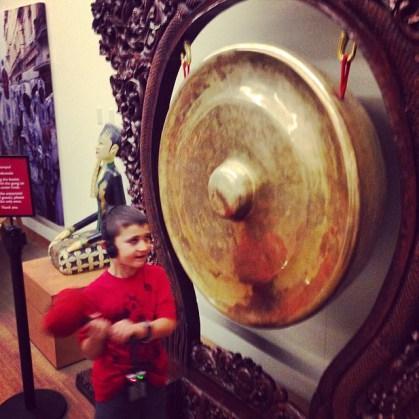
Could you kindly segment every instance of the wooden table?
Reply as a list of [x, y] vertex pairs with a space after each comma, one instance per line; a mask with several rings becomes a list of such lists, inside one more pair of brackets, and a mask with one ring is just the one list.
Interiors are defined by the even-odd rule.
[[74, 288], [83, 287], [87, 285], [99, 276], [104, 270], [99, 270], [72, 275], [62, 275], [52, 264], [48, 257], [28, 261], [23, 263], [23, 268], [30, 338], [32, 342], [56, 368], [60, 368], [83, 359], [77, 340], [74, 335], [66, 338], [57, 338], [47, 335], [42, 329], [42, 319], [44, 314], [51, 304], [55, 295], [65, 288]]

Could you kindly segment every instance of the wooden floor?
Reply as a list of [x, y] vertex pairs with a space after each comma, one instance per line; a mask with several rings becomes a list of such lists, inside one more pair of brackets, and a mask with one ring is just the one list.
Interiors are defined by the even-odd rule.
[[[0, 239], [0, 404], [4, 401], [15, 394], [22, 392], [22, 384], [14, 307], [12, 285], [11, 281], [8, 256]], [[75, 377], [78, 372], [91, 366], [89, 361], [83, 361], [57, 371], [32, 344], [32, 360], [34, 376], [35, 389], [47, 388], [57, 391], [63, 395], [67, 402], [68, 408], [65, 418], [70, 419], [89, 419], [93, 417], [94, 408], [75, 387]], [[46, 246], [29, 240], [23, 251], [23, 260], [47, 256]]]

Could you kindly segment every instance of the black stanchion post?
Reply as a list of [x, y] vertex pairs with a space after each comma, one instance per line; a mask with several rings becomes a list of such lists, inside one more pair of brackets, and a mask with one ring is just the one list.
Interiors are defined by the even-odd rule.
[[20, 358], [24, 399], [27, 409], [33, 409], [35, 406], [35, 397], [33, 376], [31, 352], [30, 346], [26, 304], [21, 303], [26, 301], [25, 296], [21, 258], [23, 248], [26, 243], [26, 237], [22, 230], [13, 224], [2, 228], [2, 238], [9, 256], [10, 262], [10, 267], [13, 289], [15, 311]]
[[30, 344], [26, 302], [23, 277], [22, 260], [22, 250], [26, 242], [26, 237], [24, 233], [17, 225], [1, 225], [1, 233], [2, 239], [9, 256], [14, 298], [20, 359], [23, 389], [23, 392], [13, 396], [0, 405], [0, 419], [10, 419], [14, 418], [19, 419], [58, 419], [63, 417], [67, 409], [66, 401], [62, 395], [52, 390], [45, 389], [35, 390], [34, 385], [31, 351]]

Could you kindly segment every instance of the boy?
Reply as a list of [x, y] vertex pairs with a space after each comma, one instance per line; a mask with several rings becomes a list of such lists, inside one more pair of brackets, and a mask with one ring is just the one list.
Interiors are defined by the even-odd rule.
[[[80, 332], [81, 348], [86, 357], [93, 359], [92, 381], [96, 403], [96, 412], [95, 419], [112, 419], [145, 418], [161, 419], [166, 418], [164, 386], [167, 378], [168, 357], [162, 345], [161, 338], [168, 336], [173, 332], [176, 326], [176, 312], [174, 300], [166, 274], [161, 267], [145, 264], [152, 246], [150, 229], [144, 214], [133, 207], [118, 206], [111, 209], [104, 219], [102, 232], [111, 261], [109, 269], [96, 280], [83, 290], [83, 295], [96, 312], [88, 323]], [[139, 382], [130, 382], [127, 374], [145, 370], [145, 374], [139, 375]]]

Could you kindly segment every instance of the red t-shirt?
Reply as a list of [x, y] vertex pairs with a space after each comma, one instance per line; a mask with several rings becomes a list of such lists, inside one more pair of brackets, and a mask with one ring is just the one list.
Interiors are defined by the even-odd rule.
[[[134, 322], [149, 321], [164, 317], [165, 318], [176, 319], [176, 308], [169, 281], [163, 268], [153, 265], [144, 265], [134, 276], [126, 278], [118, 278], [106, 271], [97, 279], [83, 290], [93, 310], [102, 314], [103, 318], [107, 319], [113, 323], [123, 319], [129, 319]], [[93, 362], [92, 381], [96, 401], [106, 401], [110, 399], [120, 391], [126, 383], [125, 374], [133, 372], [133, 368], [147, 370], [147, 378], [153, 385], [162, 386], [167, 382], [168, 356], [160, 340], [154, 340], [148, 343], [134, 343], [118, 344], [108, 339], [105, 344], [104, 353]], [[80, 340], [87, 338], [87, 330], [81, 329], [79, 336]]]

